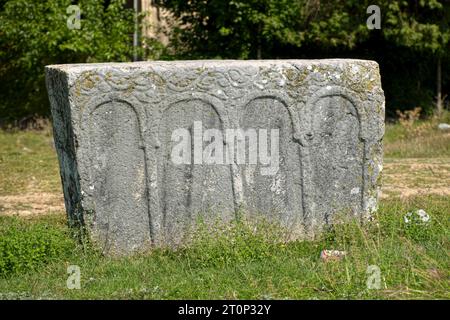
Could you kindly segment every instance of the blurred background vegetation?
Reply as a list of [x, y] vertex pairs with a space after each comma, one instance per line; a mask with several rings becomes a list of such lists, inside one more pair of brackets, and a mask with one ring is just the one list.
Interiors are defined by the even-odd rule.
[[[132, 1], [116, 0], [0, 0], [0, 125], [15, 123], [20, 124], [36, 117], [48, 117], [50, 112], [44, 81], [44, 66], [50, 64], [117, 61], [132, 61], [136, 52], [140, 60], [205, 59], [271, 59], [356, 58], [376, 60], [380, 64], [383, 86], [385, 91], [387, 118], [397, 118], [396, 110], [404, 111], [420, 107], [424, 116], [435, 114], [439, 105], [441, 109], [449, 108], [450, 76], [450, 0], [328, 0], [153, 0], [151, 5], [159, 11], [146, 12], [142, 6], [136, 20]], [[133, 47], [133, 33], [138, 20], [138, 30], [142, 30], [149, 21], [146, 17], [150, 14], [159, 14], [162, 9], [169, 18], [164, 26], [150, 36], [141, 32], [137, 49]], [[81, 8], [81, 29], [70, 30], [67, 26], [67, 6], [75, 4]], [[371, 13], [367, 13], [368, 5], [377, 4], [381, 10], [381, 29], [369, 30], [365, 24]]]

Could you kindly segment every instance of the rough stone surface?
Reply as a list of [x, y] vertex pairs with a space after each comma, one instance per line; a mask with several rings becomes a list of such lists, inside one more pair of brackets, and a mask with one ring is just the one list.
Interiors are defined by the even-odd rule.
[[[47, 66], [46, 76], [54, 123], [54, 136], [58, 154], [68, 220], [82, 222], [105, 251], [129, 252], [147, 248], [152, 245], [175, 245], [180, 243], [191, 225], [200, 217], [226, 220], [234, 219], [238, 212], [250, 216], [259, 215], [280, 223], [295, 238], [311, 234], [325, 224], [330, 224], [338, 212], [364, 220], [376, 209], [382, 163], [382, 140], [384, 133], [384, 97], [377, 63], [372, 61], [339, 59], [326, 60], [192, 61], [59, 65]], [[262, 175], [257, 165], [235, 163], [218, 165], [192, 164], [177, 165], [170, 161], [170, 153], [174, 145], [170, 134], [178, 128], [192, 129], [194, 121], [202, 121], [203, 129], [256, 128], [279, 128], [279, 168], [275, 175]]]

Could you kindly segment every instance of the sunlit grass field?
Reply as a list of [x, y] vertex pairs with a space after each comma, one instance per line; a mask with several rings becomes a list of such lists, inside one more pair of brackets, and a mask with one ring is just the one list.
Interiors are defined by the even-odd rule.
[[[372, 221], [364, 225], [353, 223], [336, 225], [316, 240], [284, 243], [277, 241], [277, 229], [263, 224], [256, 228], [237, 222], [225, 231], [219, 229], [211, 233], [200, 230], [190, 246], [176, 250], [159, 250], [130, 257], [105, 257], [87, 243], [83, 245], [76, 241], [66, 224], [56, 154], [52, 144], [51, 130], [0, 132], [0, 299], [236, 299], [450, 299], [449, 267], [450, 193], [450, 131], [437, 130], [436, 121], [419, 121], [412, 126], [387, 125], [385, 140], [385, 169], [383, 175], [383, 193], [379, 210]], [[68, 265], [79, 265], [81, 273], [81, 289], [67, 289]], [[325, 249], [345, 250], [348, 254], [339, 261], [322, 261], [319, 253]], [[405, 221], [405, 215], [418, 209], [424, 209], [430, 218], [426, 223], [419, 220]], [[374, 265], [380, 272], [379, 288], [368, 288], [367, 283], [371, 278]]]

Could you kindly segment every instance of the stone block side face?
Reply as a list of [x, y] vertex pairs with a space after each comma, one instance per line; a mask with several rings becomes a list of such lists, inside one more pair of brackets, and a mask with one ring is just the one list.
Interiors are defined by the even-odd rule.
[[81, 203], [81, 192], [76, 153], [76, 147], [77, 141], [73, 131], [70, 101], [69, 94], [68, 75], [64, 72], [60, 70], [46, 68], [46, 84], [50, 102], [53, 121], [53, 132], [55, 144], [57, 151], [60, 169], [60, 175], [62, 183], [66, 210], [68, 216], [69, 224], [83, 224], [84, 215]]
[[[95, 240], [107, 251], [134, 251], [154, 245], [178, 245], [188, 234], [189, 226], [199, 219], [231, 220], [239, 210], [251, 216], [260, 215], [282, 224], [290, 233], [290, 237], [297, 238], [312, 234], [324, 225], [332, 223], [336, 214], [341, 212], [365, 220], [376, 207], [382, 163], [382, 139], [384, 132], [384, 98], [377, 64], [371, 61], [337, 60], [227, 61], [150, 62], [146, 63], [49, 66], [47, 70], [47, 80], [54, 121], [55, 135], [67, 208], [70, 217], [80, 211]], [[267, 174], [269, 168], [260, 164], [240, 163], [235, 159], [228, 163], [211, 165], [201, 164], [174, 164], [170, 157], [176, 142], [172, 138], [173, 131], [182, 128], [192, 133], [192, 149], [199, 122], [201, 131], [214, 128], [223, 134], [225, 147], [233, 146], [236, 141], [226, 135], [226, 129], [279, 129], [279, 169], [273, 174]], [[200, 138], [201, 150], [209, 145]]]

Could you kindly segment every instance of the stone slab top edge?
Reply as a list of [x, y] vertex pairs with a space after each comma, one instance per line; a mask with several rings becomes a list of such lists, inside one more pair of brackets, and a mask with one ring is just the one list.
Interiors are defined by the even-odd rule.
[[156, 61], [122, 62], [89, 63], [75, 64], [58, 64], [46, 66], [47, 71], [54, 70], [65, 72], [75, 73], [92, 70], [108, 68], [115, 68], [124, 70], [137, 69], [144, 67], [183, 68], [194, 68], [202, 67], [206, 68], [223, 67], [241, 67], [280, 66], [289, 65], [298, 66], [321, 65], [338, 65], [361, 64], [369, 66], [378, 69], [379, 67], [377, 62], [373, 60], [351, 59], [342, 59], [334, 58], [332, 59], [282, 59], [260, 60], [192, 60]]

